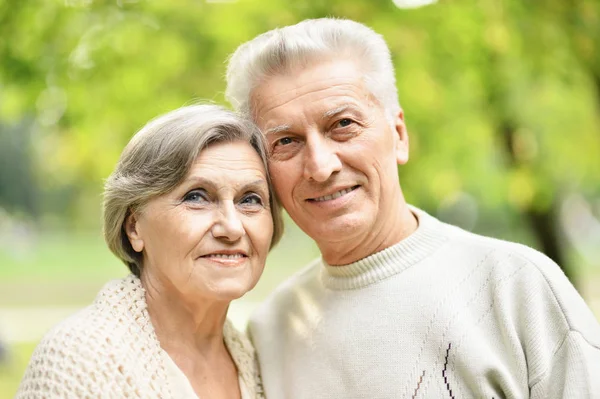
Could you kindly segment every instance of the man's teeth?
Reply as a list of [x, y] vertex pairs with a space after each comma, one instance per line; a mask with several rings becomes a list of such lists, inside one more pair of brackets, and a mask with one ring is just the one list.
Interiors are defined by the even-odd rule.
[[326, 201], [338, 198], [354, 190], [353, 189], [352, 187], [350, 188], [344, 189], [330, 195], [328, 195], [316, 198], [314, 200], [318, 202], [322, 201]]
[[242, 254], [211, 254], [206, 257], [218, 258], [227, 259], [235, 259], [244, 257], [244, 255]]

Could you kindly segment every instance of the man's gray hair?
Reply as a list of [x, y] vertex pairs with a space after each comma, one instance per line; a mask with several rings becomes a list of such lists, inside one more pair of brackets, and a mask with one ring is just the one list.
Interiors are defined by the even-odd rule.
[[273, 237], [271, 243], [271, 248], [277, 243], [283, 232], [281, 210], [272, 188], [267, 166], [267, 154], [263, 135], [253, 122], [233, 112], [216, 105], [193, 105], [180, 108], [152, 120], [134, 135], [123, 151], [114, 171], [106, 181], [104, 189], [104, 238], [111, 251], [128, 266], [131, 272], [139, 277], [142, 269], [142, 255], [133, 250], [125, 230], [125, 223], [129, 214], [142, 211], [145, 204], [153, 198], [170, 192], [178, 186], [188, 174], [194, 162], [202, 150], [212, 144], [226, 142], [244, 141], [250, 144], [261, 158], [266, 171], [270, 192], [269, 205], [273, 220]]
[[272, 30], [258, 36], [252, 40], [241, 45], [230, 57], [227, 69], [227, 86], [225, 96], [235, 109], [252, 116], [252, 91], [269, 77], [292, 71], [297, 67], [303, 67], [312, 62], [329, 61], [341, 59], [354, 60], [363, 70], [366, 87], [386, 111], [386, 115], [391, 120], [400, 110], [393, 66], [389, 49], [383, 37], [365, 25], [350, 20], [329, 18], [304, 20], [298, 24]]

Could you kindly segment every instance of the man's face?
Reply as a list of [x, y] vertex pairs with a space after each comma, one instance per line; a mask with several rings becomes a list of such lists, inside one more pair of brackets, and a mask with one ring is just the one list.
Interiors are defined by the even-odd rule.
[[401, 112], [391, 122], [387, 119], [383, 108], [365, 87], [360, 70], [353, 61], [333, 61], [313, 64], [303, 69], [269, 78], [252, 92], [253, 116], [266, 135], [270, 154], [269, 166], [276, 192], [285, 208], [295, 222], [322, 247], [353, 239], [368, 239], [375, 235], [385, 234], [390, 220], [394, 221], [401, 195], [398, 180], [397, 165], [405, 163], [408, 158], [408, 141]]

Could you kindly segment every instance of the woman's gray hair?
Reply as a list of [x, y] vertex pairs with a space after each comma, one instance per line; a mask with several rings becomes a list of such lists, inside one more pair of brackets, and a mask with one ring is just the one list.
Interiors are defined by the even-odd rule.
[[267, 154], [263, 135], [253, 122], [235, 113], [217, 105], [193, 105], [180, 108], [152, 120], [134, 135], [123, 151], [114, 171], [106, 181], [104, 189], [104, 238], [111, 251], [128, 266], [132, 273], [139, 276], [142, 268], [142, 255], [133, 250], [125, 230], [125, 222], [130, 213], [138, 211], [153, 198], [171, 192], [183, 181], [201, 151], [208, 146], [215, 143], [241, 141], [248, 142], [256, 151], [264, 164], [270, 191], [270, 209], [273, 220], [273, 237], [271, 243], [271, 248], [278, 242], [283, 232], [281, 210], [272, 188], [267, 166]]
[[227, 85], [225, 96], [235, 109], [248, 115], [252, 114], [252, 91], [260, 84], [271, 76], [292, 71], [297, 67], [306, 66], [312, 62], [346, 59], [355, 61], [363, 68], [366, 87], [380, 103], [390, 120], [396, 116], [400, 110], [393, 66], [389, 49], [383, 37], [365, 25], [350, 20], [329, 18], [304, 20], [298, 24], [275, 29], [262, 34], [238, 47], [229, 60], [227, 71]]

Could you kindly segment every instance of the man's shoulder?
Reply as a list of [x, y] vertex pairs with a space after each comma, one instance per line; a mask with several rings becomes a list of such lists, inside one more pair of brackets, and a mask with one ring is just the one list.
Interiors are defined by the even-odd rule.
[[518, 243], [476, 234], [454, 227], [456, 239], [449, 245], [459, 245], [463, 254], [476, 252], [480, 263], [486, 271], [488, 276], [499, 286], [519, 286], [529, 300], [536, 296], [544, 300], [543, 307], [547, 313], [552, 306], [563, 319], [568, 329], [582, 333], [589, 341], [600, 348], [600, 326], [581, 296], [574, 287], [558, 264], [545, 254], [529, 246]]
[[264, 302], [264, 304], [276, 303], [284, 299], [296, 296], [298, 291], [301, 290], [311, 289], [314, 285], [319, 283], [319, 272], [322, 265], [321, 257], [319, 257], [309, 263], [293, 274], [280, 284], [276, 288], [267, 298]]
[[529, 246], [516, 242], [480, 234], [468, 231], [455, 226], [443, 223], [446, 227], [452, 238], [448, 244], [464, 252], [473, 252], [483, 254], [494, 254], [494, 257], [506, 258], [509, 257], [519, 258], [527, 262], [540, 267], [556, 266], [555, 262], [543, 253]]
[[535, 249], [519, 243], [482, 234], [469, 231], [462, 228], [442, 221], [417, 208], [411, 206], [411, 208], [418, 216], [419, 222], [423, 224], [428, 236], [443, 237], [445, 242], [434, 253], [446, 260], [459, 258], [460, 262], [469, 264], [468, 259], [479, 259], [493, 253], [495, 258], [500, 257], [521, 257], [526, 258], [531, 262], [538, 264], [551, 264], [554, 262]]
[[538, 280], [542, 283], [548, 285], [555, 294], [565, 291], [573, 291], [572, 285], [566, 277], [560, 266], [553, 260], [543, 253], [534, 248], [520, 243], [478, 234], [464, 230], [454, 226], [446, 225], [447, 230], [452, 238], [448, 242], [437, 258], [450, 262], [457, 267], [462, 267], [471, 270], [477, 269], [485, 272], [490, 278], [516, 282], [520, 280], [525, 284], [532, 279]]
[[457, 250], [457, 259], [472, 257], [477, 266], [471, 263], [471, 267], [481, 267], [491, 276], [505, 280], [508, 275], [515, 275], [510, 279], [516, 282], [519, 278], [528, 279], [534, 278], [546, 281], [551, 285], [556, 283], [570, 285], [559, 265], [545, 254], [532, 247], [516, 242], [478, 234], [453, 227], [455, 239], [449, 242], [449, 246]]
[[250, 326], [259, 320], [263, 323], [269, 320], [274, 321], [286, 313], [295, 306], [299, 299], [306, 295], [319, 289], [320, 285], [319, 275], [322, 262], [320, 257], [311, 262], [288, 278], [283, 282], [271, 293], [267, 297], [263, 302], [254, 312], [250, 320]]

